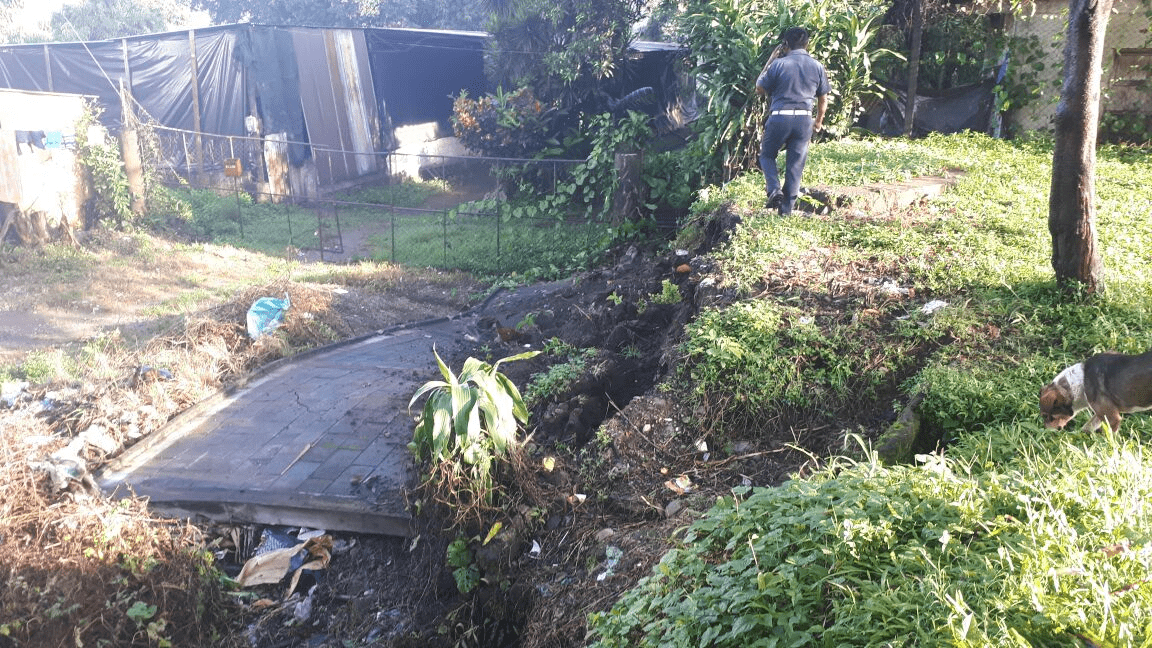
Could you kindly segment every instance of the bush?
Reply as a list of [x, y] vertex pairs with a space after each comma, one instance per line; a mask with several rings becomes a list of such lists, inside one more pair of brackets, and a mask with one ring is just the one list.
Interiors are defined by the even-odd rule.
[[458, 521], [475, 516], [480, 520], [480, 512], [494, 503], [496, 485], [495, 472], [499, 461], [515, 461], [519, 454], [518, 424], [527, 424], [528, 413], [516, 386], [496, 369], [504, 362], [534, 357], [540, 352], [528, 352], [505, 358], [492, 365], [470, 357], [457, 377], [435, 353], [443, 381], [428, 381], [410, 399], [409, 409], [422, 397], [427, 396], [416, 425], [413, 441], [407, 444], [417, 463], [428, 465], [424, 486], [430, 490], [433, 498], [447, 505]]

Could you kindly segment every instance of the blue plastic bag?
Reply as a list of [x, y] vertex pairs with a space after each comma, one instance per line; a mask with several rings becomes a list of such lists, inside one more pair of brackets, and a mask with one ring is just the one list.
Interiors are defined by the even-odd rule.
[[255, 340], [275, 329], [282, 323], [286, 312], [290, 306], [290, 301], [287, 293], [283, 299], [268, 297], [259, 298], [249, 309], [247, 315], [247, 329], [250, 337]]

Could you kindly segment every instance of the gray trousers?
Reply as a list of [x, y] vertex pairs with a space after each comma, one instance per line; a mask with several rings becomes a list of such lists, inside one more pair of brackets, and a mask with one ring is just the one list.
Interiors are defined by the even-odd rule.
[[[808, 115], [771, 115], [766, 122], [759, 160], [765, 178], [766, 194], [770, 197], [775, 191], [781, 191], [783, 198], [780, 208], [781, 214], [789, 214], [794, 206], [799, 192], [801, 179], [806, 162], [809, 144], [813, 130], [813, 118]], [[786, 148], [784, 183], [781, 188], [776, 159], [781, 148]]]

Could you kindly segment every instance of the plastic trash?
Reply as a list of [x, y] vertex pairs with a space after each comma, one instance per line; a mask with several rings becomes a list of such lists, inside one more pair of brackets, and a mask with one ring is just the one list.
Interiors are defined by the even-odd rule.
[[247, 312], [247, 328], [249, 336], [254, 340], [258, 339], [273, 330], [281, 324], [287, 311], [291, 306], [289, 297], [286, 293], [284, 298], [263, 297], [254, 302]]
[[[322, 535], [288, 547], [272, 549], [254, 556], [246, 562], [237, 578], [238, 584], [242, 587], [278, 583], [290, 574], [291, 580], [285, 593], [286, 597], [296, 590], [302, 576], [309, 576], [316, 580], [320, 571], [326, 569], [331, 559], [333, 541], [330, 535]], [[268, 545], [279, 544], [275, 540]]]

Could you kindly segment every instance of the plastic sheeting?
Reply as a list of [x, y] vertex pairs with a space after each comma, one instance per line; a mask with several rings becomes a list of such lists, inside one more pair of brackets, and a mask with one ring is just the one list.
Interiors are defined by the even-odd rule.
[[[923, 136], [931, 132], [952, 133], [963, 131], [990, 132], [995, 101], [993, 90], [996, 81], [989, 80], [982, 83], [964, 86], [927, 95], [918, 95], [915, 101], [916, 109], [914, 117], [912, 136]], [[905, 89], [895, 89], [892, 96], [861, 117], [860, 126], [879, 134], [887, 136], [901, 135], [904, 127], [904, 118], [907, 102]]]
[[376, 171], [375, 142], [376, 109], [363, 33], [355, 30], [310, 30], [296, 29], [292, 33], [300, 80], [300, 95], [310, 142], [315, 148], [316, 166], [322, 185]]
[[489, 36], [483, 33], [394, 29], [364, 29], [376, 96], [386, 109], [381, 115], [386, 114], [396, 126], [437, 121], [446, 123], [452, 114], [454, 98], [463, 90], [475, 99], [486, 91], [484, 67], [484, 46]]
[[645, 41], [632, 42], [628, 56], [621, 66], [621, 73], [615, 76], [608, 90], [613, 99], [620, 99], [643, 88], [652, 88], [652, 99], [628, 108], [644, 112], [653, 118], [653, 127], [659, 135], [681, 127], [695, 120], [698, 116], [694, 78], [684, 72], [684, 60], [689, 54], [689, 48], [678, 45]]
[[[246, 118], [257, 115], [261, 133], [289, 143], [287, 160], [297, 168], [311, 158], [315, 146], [317, 171], [325, 182], [371, 173], [376, 167], [376, 151], [387, 149], [393, 138], [389, 127], [432, 122], [449, 123], [455, 98], [463, 91], [478, 97], [488, 90], [484, 70], [484, 51], [489, 35], [478, 32], [406, 29], [333, 29], [243, 24], [84, 43], [59, 43], [0, 46], [0, 86], [16, 89], [81, 94], [97, 97], [103, 111], [100, 120], [115, 132], [122, 122], [119, 88], [123, 82], [146, 114], [164, 126], [224, 136], [247, 136]], [[657, 117], [681, 113], [675, 120], [684, 121], [685, 107], [694, 118], [693, 93], [674, 69], [684, 49], [662, 44], [639, 44], [625, 63], [617, 85], [607, 90], [614, 99], [643, 87], [653, 87], [656, 100], [648, 110]]]

